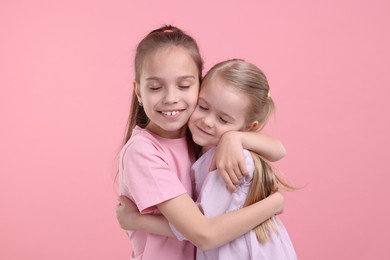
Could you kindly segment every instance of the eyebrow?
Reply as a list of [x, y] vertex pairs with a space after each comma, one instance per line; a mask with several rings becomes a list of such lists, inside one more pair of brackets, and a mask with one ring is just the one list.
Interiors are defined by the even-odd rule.
[[[183, 75], [185, 76], [181, 76], [176, 79], [182, 80], [187, 79], [195, 79], [195, 76], [191, 75]], [[163, 80], [163, 78], [154, 76], [152, 76], [147, 78], [146, 79], [146, 80], [150, 81], [157, 80], [155, 81]]]

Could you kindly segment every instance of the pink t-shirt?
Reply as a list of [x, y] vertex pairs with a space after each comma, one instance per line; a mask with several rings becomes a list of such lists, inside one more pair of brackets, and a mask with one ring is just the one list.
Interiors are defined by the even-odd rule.
[[[192, 188], [190, 174], [191, 166], [195, 159], [193, 154], [189, 151], [187, 142], [185, 137], [177, 139], [169, 139], [163, 138], [137, 126], [133, 131], [131, 138], [121, 150], [119, 171], [120, 181], [120, 192], [134, 201], [137, 205], [142, 214], [161, 214], [157, 209], [156, 205], [165, 201], [186, 193], [192, 196]], [[179, 241], [175, 238], [170, 238], [152, 234], [142, 231], [129, 232], [133, 250], [132, 259], [142, 259], [144, 260], [153, 259], [185, 260], [194, 258], [194, 246], [190, 243], [186, 241]]]

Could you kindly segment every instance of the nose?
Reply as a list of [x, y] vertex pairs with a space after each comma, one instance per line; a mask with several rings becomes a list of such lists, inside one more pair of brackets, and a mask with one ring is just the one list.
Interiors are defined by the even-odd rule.
[[172, 104], [177, 103], [179, 99], [178, 96], [177, 90], [174, 88], [167, 88], [165, 94], [164, 99], [164, 103], [168, 104]]
[[206, 115], [208, 116], [204, 116], [203, 121], [204, 125], [209, 128], [212, 128], [214, 125], [212, 117], [212, 115]]

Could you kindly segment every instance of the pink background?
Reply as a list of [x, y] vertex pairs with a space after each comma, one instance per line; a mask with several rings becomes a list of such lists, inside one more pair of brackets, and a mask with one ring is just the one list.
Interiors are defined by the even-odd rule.
[[128, 112], [133, 71], [132, 60], [136, 44], [148, 31], [165, 23], [171, 23], [183, 28], [197, 39], [206, 63], [206, 70], [216, 62], [228, 58], [239, 57], [258, 64], [268, 75], [277, 108], [276, 118], [265, 131], [280, 138], [286, 146], [288, 155], [276, 165], [295, 185], [306, 185], [304, 189], [286, 195], [286, 207], [282, 218], [290, 234], [300, 259], [390, 259], [388, 236], [390, 230], [388, 201], [390, 176], [388, 168], [389, 152], [390, 38], [390, 2], [385, 0], [337, 1], [238, 1], [239, 5], [221, 1], [154, 1], [98, 1], [94, 0], [50, 1], [4, 1], [0, 1], [0, 209], [0, 259], [129, 259], [131, 248], [126, 236], [119, 228], [115, 218], [115, 209], [117, 193], [113, 177], [116, 171], [117, 155], [123, 135]]

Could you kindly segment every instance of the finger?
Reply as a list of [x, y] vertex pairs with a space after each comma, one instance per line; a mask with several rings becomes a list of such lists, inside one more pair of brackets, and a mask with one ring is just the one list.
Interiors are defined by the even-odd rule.
[[230, 178], [232, 183], [236, 185], [240, 183], [240, 181], [237, 175], [237, 174], [234, 170], [234, 169], [228, 171], [229, 178]]
[[232, 181], [231, 180], [231, 179], [229, 175], [226, 171], [222, 171], [221, 170], [220, 175], [223, 179], [228, 188], [231, 192], [233, 192], [237, 189], [236, 188]]
[[228, 184], [232, 183], [234, 184], [238, 184], [239, 182], [239, 181], [235, 172], [233, 164], [228, 163], [224, 163], [220, 162], [218, 166], [217, 164], [218, 171], [222, 174], [223, 174], [224, 178], [228, 178], [230, 179], [229, 182], [225, 180], [225, 183]]
[[239, 161], [239, 163], [238, 164], [240, 173], [244, 176], [247, 176], [248, 174], [247, 166], [246, 165], [245, 161]]
[[239, 181], [240, 183], [241, 181], [241, 179], [245, 176], [242, 172], [240, 167], [239, 166], [238, 164], [237, 167], [236, 166], [233, 170], [236, 177]]

